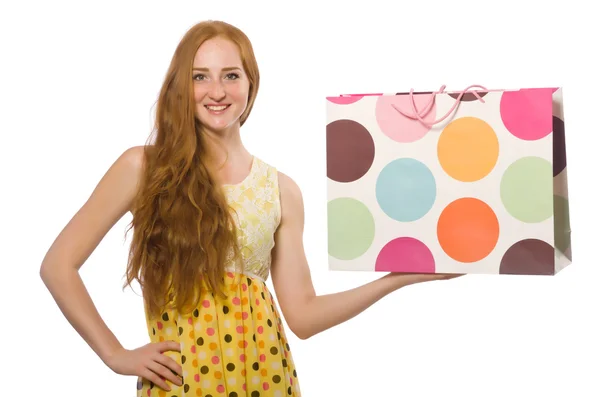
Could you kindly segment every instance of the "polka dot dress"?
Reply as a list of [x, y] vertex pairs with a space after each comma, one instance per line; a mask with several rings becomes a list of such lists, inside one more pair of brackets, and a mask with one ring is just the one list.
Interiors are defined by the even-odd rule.
[[265, 283], [271, 262], [270, 253], [274, 245], [274, 233], [280, 221], [279, 193], [276, 170], [255, 157], [250, 173], [244, 181], [238, 184], [224, 186], [231, 204], [237, 215], [244, 266], [244, 274], [227, 271], [225, 278], [227, 298], [221, 298], [204, 288], [199, 305], [190, 315], [183, 315], [175, 311], [164, 312], [158, 319], [147, 316], [148, 331], [152, 342], [174, 340], [180, 342], [181, 352], [165, 352], [183, 367], [183, 385], [179, 386], [167, 381], [172, 390], [168, 392], [140, 377], [137, 383], [137, 397], [182, 397], [187, 396], [218, 397], [270, 397], [301, 396], [297, 374], [279, 311], [274, 298]]

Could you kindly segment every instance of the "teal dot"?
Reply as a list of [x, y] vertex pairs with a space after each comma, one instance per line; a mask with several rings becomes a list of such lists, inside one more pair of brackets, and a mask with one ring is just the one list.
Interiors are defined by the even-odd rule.
[[357, 258], [365, 253], [369, 248], [373, 242], [375, 231], [375, 221], [369, 209], [361, 202], [352, 198], [339, 198], [330, 201], [328, 204], [328, 250], [330, 255], [341, 260], [351, 260]]
[[392, 219], [403, 222], [410, 222], [422, 218], [433, 206], [436, 196], [436, 184], [434, 176], [426, 165], [419, 161], [409, 158], [402, 158], [393, 161], [383, 168], [377, 180], [376, 187], [376, 196], [381, 209]]

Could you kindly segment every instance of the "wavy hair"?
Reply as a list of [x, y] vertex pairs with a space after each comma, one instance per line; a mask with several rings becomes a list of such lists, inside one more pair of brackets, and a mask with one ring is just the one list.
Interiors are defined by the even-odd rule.
[[134, 230], [127, 266], [125, 287], [136, 280], [140, 283], [146, 308], [152, 316], [170, 308], [185, 312], [191, 311], [199, 302], [201, 286], [205, 286], [215, 293], [225, 296], [223, 289], [225, 264], [232, 259], [236, 264], [239, 257], [236, 228], [222, 189], [216, 183], [203, 160], [206, 154], [206, 136], [196, 114], [192, 74], [193, 62], [197, 50], [205, 41], [219, 36], [228, 39], [237, 45], [249, 84], [248, 104], [239, 120], [240, 126], [244, 124], [253, 107], [259, 85], [259, 72], [251, 42], [240, 29], [221, 21], [205, 21], [195, 25], [184, 35], [173, 56], [157, 101], [154, 144], [144, 146], [144, 172], [131, 210], [133, 218], [126, 231]]

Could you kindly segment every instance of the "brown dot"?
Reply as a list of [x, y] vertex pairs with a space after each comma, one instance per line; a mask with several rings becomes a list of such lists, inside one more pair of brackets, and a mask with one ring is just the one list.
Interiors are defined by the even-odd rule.
[[[479, 99], [472, 93], [465, 93], [461, 98], [460, 102], [469, 102], [474, 101]], [[487, 92], [476, 91], [478, 95], [482, 98], [489, 93]], [[448, 95], [455, 99], [459, 97], [460, 93], [449, 93]]]
[[327, 156], [327, 176], [332, 180], [338, 182], [353, 182], [363, 177], [372, 166], [375, 155], [375, 148], [373, 138], [367, 129], [361, 124], [355, 121], [343, 119], [329, 123], [326, 128], [327, 138], [326, 146]]
[[567, 161], [566, 156], [565, 133], [565, 126], [563, 120], [553, 115], [553, 175], [556, 176], [562, 172], [566, 166]]
[[503, 256], [500, 266], [500, 274], [527, 275], [550, 275], [554, 274], [554, 248], [546, 242], [535, 239], [526, 239], [513, 244], [506, 252]]
[[270, 352], [272, 353], [270, 354], [276, 355], [278, 353], [278, 349], [275, 347], [271, 347]]

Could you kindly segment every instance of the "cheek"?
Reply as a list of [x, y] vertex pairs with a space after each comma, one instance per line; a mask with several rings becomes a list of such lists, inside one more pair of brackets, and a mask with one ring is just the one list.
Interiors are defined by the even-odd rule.
[[249, 94], [248, 87], [245, 85], [238, 85], [231, 87], [231, 90], [229, 91], [229, 95], [237, 102], [246, 102], [248, 98], [248, 92]]

